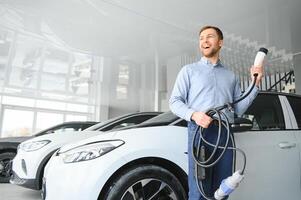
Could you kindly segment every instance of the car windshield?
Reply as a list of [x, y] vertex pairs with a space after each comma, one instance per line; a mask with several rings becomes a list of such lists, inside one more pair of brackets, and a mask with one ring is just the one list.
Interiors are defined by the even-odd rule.
[[164, 123], [171, 123], [180, 118], [178, 117], [171, 112], [169, 111], [170, 112], [166, 112], [159, 115], [146, 121], [140, 124], [144, 125], [142, 124], [147, 124]]
[[116, 117], [103, 122], [101, 122], [89, 127], [90, 128], [88, 128], [83, 131], [92, 131], [100, 129], [100, 128], [112, 123], [113, 122], [119, 119], [121, 119], [120, 115], [119, 117]]

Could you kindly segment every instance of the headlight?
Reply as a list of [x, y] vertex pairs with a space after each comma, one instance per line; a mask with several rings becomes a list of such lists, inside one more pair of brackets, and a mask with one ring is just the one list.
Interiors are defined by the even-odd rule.
[[21, 149], [28, 152], [32, 151], [36, 151], [36, 150], [40, 149], [45, 146], [49, 143], [50, 143], [50, 140], [43, 140], [39, 141], [36, 141], [21, 143], [19, 147], [21, 148], [19, 149]]
[[106, 141], [89, 144], [75, 148], [65, 152], [58, 152], [58, 155], [63, 157], [62, 158], [64, 162], [65, 163], [72, 163], [76, 162], [85, 161], [97, 158], [107, 153], [124, 144], [124, 141], [119, 140], [115, 140], [113, 141]]

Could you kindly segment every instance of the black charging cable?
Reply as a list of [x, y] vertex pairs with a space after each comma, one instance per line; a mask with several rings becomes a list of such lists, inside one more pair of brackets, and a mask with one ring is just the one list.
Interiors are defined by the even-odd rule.
[[[233, 172], [235, 171], [236, 151], [241, 153], [243, 158], [243, 165], [241, 170], [241, 174], [244, 174], [245, 169], [246, 165], [246, 156], [244, 152], [240, 149], [236, 147], [234, 137], [230, 130], [230, 124], [226, 114], [223, 113], [222, 110], [227, 109], [232, 110], [234, 107], [234, 105], [246, 98], [251, 92], [255, 86], [258, 74], [253, 74], [254, 78], [250, 89], [246, 92], [239, 98], [233, 102], [209, 110], [205, 113], [213, 119], [213, 121], [217, 122], [218, 129], [216, 142], [217, 143], [213, 144], [206, 140], [204, 136], [204, 132], [205, 128], [198, 126], [193, 137], [191, 148], [192, 156], [195, 162], [195, 176], [198, 188], [201, 194], [208, 200], [215, 200], [215, 197], [208, 197], [204, 191], [203, 182], [206, 178], [206, 174], [205, 169], [210, 168], [217, 164], [224, 155], [227, 149], [233, 150]], [[224, 144], [220, 144], [220, 141], [222, 133], [222, 127], [226, 128], [226, 140]], [[209, 155], [205, 155], [205, 144], [213, 147], [213, 151]], [[231, 140], [232, 145], [233, 146], [229, 145]], [[219, 149], [223, 150], [220, 152], [217, 150]], [[199, 135], [198, 139], [197, 137], [198, 133]]]

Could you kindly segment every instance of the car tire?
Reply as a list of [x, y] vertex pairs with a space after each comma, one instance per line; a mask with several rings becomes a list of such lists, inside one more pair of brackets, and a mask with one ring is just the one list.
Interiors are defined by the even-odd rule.
[[10, 161], [15, 157], [16, 153], [10, 152], [5, 152], [0, 154], [0, 183], [8, 183], [10, 178], [11, 172], [10, 173], [11, 168], [10, 165]]
[[112, 183], [104, 199], [107, 200], [111, 200], [115, 199], [122, 200], [133, 200], [137, 199], [150, 200], [187, 200], [187, 195], [182, 185], [176, 176], [164, 168], [154, 165], [141, 165], [129, 169], [115, 179]]

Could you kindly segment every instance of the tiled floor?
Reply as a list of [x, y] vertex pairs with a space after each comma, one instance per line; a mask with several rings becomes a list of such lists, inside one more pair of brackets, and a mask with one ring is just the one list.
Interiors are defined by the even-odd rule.
[[18, 186], [10, 184], [1, 184], [0, 182], [0, 200], [41, 200], [41, 198], [40, 191], [36, 191]]

